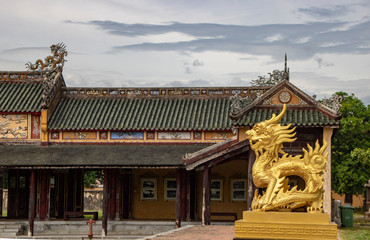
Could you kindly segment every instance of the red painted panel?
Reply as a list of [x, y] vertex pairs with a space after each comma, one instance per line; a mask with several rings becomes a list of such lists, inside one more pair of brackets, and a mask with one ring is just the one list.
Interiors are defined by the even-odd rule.
[[40, 120], [40, 116], [38, 115], [31, 115], [31, 138], [34, 139], [40, 139], [41, 133]]

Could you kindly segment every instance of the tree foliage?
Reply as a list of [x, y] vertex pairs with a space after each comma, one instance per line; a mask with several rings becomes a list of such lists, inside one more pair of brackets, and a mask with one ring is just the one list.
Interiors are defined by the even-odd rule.
[[352, 195], [355, 195], [364, 193], [364, 185], [370, 178], [370, 166], [369, 162], [370, 152], [370, 125], [369, 121], [370, 115], [370, 105], [366, 106], [357, 98], [353, 94], [349, 95], [343, 91], [336, 94], [343, 96], [342, 106], [340, 110], [342, 114], [341, 124], [340, 128], [333, 141], [332, 150], [332, 178], [333, 182], [332, 186], [337, 193], [346, 195], [345, 202], [352, 203]]
[[96, 180], [97, 180], [102, 183], [104, 176], [102, 171], [86, 171], [84, 174], [84, 186], [88, 188], [92, 186], [94, 184], [96, 184]]

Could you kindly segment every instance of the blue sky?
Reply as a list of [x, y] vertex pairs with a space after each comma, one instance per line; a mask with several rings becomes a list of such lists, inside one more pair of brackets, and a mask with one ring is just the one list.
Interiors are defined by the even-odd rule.
[[370, 1], [364, 0], [340, 1], [262, 1], [191, 1], [150, 0], [140, 1], [109, 0], [101, 1], [96, 0], [52, 1], [40, 0], [28, 1], [22, 0], [14, 1], [0, 0], [0, 32], [0, 70], [25, 70], [24, 63], [49, 56], [49, 45], [64, 41], [69, 53], [63, 74], [68, 86], [112, 87], [175, 86], [250, 86], [250, 81], [277, 69], [283, 70], [284, 53], [287, 53], [292, 83], [310, 95], [315, 94], [320, 98], [329, 96], [338, 90], [353, 93], [366, 103], [370, 105]]

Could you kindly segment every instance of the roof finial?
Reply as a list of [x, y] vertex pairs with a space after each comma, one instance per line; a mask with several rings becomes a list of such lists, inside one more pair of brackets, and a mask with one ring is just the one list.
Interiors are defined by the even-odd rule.
[[283, 75], [283, 80], [285, 80], [289, 81], [289, 69], [287, 67], [287, 55], [285, 52], [285, 63]]

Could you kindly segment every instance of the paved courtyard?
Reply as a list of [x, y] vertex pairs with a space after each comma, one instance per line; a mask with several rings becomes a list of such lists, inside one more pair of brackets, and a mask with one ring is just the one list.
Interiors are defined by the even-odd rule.
[[223, 226], [225, 225], [210, 225], [208, 226], [194, 226], [184, 227], [183, 229], [179, 229], [170, 233], [166, 235], [160, 235], [150, 239], [159, 240], [167, 240], [171, 239], [182, 240], [205, 240], [210, 239], [215, 240], [213, 239], [222, 240], [230, 240], [234, 238], [234, 225]]

